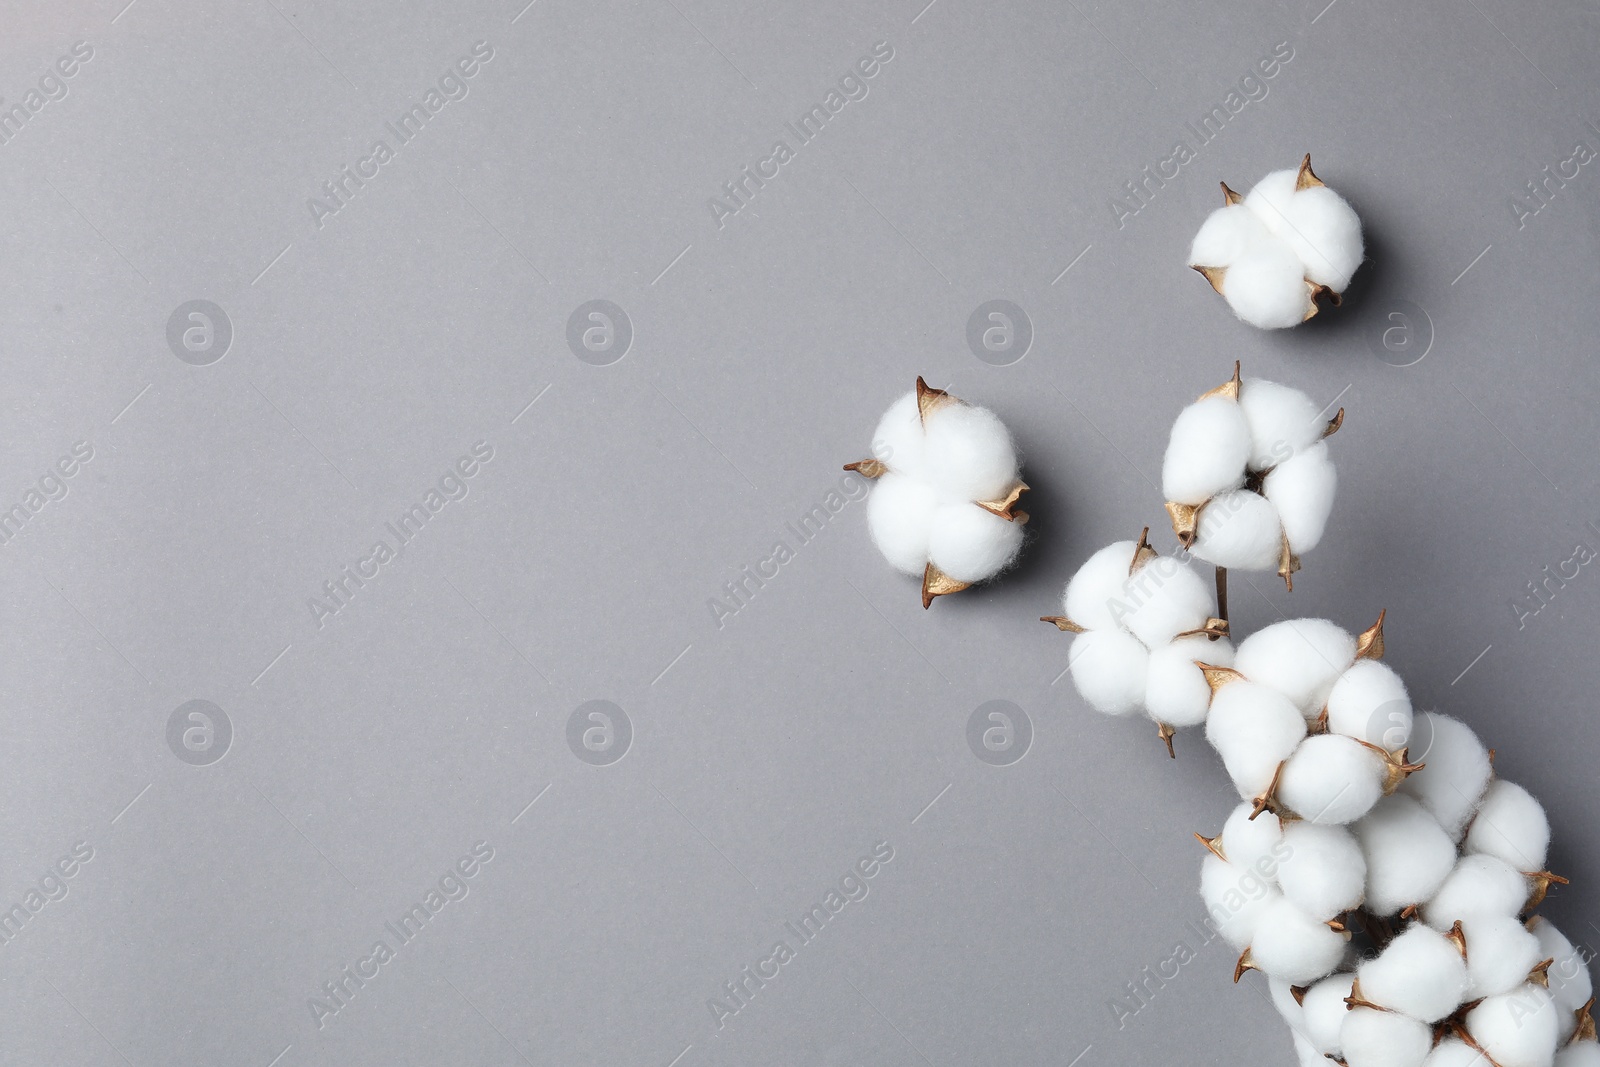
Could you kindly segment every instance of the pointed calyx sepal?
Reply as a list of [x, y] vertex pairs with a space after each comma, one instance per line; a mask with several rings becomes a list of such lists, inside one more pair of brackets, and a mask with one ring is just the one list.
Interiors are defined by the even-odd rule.
[[1250, 947], [1245, 947], [1238, 960], [1232, 981], [1237, 984], [1246, 972], [1254, 969], [1258, 969], [1252, 957]]
[[1088, 632], [1086, 627], [1080, 625], [1065, 616], [1043, 616], [1039, 620], [1056, 625], [1060, 631], [1080, 634]]
[[1022, 493], [1030, 488], [1019, 479], [1008, 491], [1004, 497], [993, 500], [976, 502], [977, 506], [1001, 518], [1024, 525], [1028, 519], [1028, 513], [1016, 509], [1016, 505]]
[[1129, 566], [1128, 576], [1131, 577], [1152, 560], [1158, 557], [1159, 553], [1148, 543], [1149, 526], [1145, 526], [1142, 530]]
[[869, 479], [874, 480], [881, 477], [889, 471], [888, 467], [880, 461], [874, 458], [858, 461], [844, 465], [843, 470], [856, 472]]
[[1573, 1044], [1582, 1041], [1593, 1041], [1597, 1039], [1596, 1021], [1593, 1012], [1596, 1002], [1595, 998], [1591, 997], [1587, 1003], [1580, 1008], [1576, 1010], [1577, 1026], [1573, 1039]]
[[925, 568], [922, 586], [922, 602], [924, 609], [928, 609], [935, 598], [964, 590], [970, 587], [971, 583], [957, 580], [944, 573], [930, 561]]
[[1310, 153], [1308, 151], [1303, 158], [1297, 175], [1296, 186], [1297, 192], [1308, 188], [1324, 186], [1324, 184], [1312, 170]]
[[1173, 742], [1176, 731], [1172, 725], [1164, 722], [1158, 722], [1158, 737], [1164, 742], [1170, 759], [1176, 758]]
[[1524, 910], [1531, 911], [1539, 907], [1547, 897], [1552, 885], [1560, 885], [1565, 886], [1570, 884], [1570, 880], [1547, 870], [1533, 872], [1523, 872], [1532, 884], [1533, 888]]
[[1222, 845], [1222, 834], [1212, 838], [1207, 838], [1195, 831], [1194, 837], [1214, 855], [1221, 860], [1227, 862], [1227, 857]]
[[945, 390], [937, 389], [928, 386], [920, 375], [916, 382], [916, 389], [920, 419], [925, 428], [928, 417], [935, 411], [948, 404], [960, 402]]
[[1181, 504], [1169, 501], [1164, 504], [1175, 534], [1181, 546], [1186, 549], [1191, 548], [1197, 537], [1199, 506]]
[[1241, 361], [1236, 359], [1232, 378], [1221, 385], [1202, 394], [1198, 399], [1202, 400], [1217, 396], [1224, 396], [1237, 401], [1239, 398], [1242, 384], [1241, 373]]
[[1218, 267], [1195, 265], [1191, 268], [1201, 274], [1219, 295], [1223, 295], [1226, 272], [1226, 267]]
[[1383, 609], [1374, 624], [1358, 636], [1356, 646], [1356, 658], [1382, 659], [1385, 653], [1384, 624], [1387, 609]]
[[1245, 676], [1233, 668], [1215, 665], [1196, 660], [1196, 665], [1200, 668], [1213, 695], [1225, 685], [1235, 681], [1244, 680]]
[[1229, 187], [1225, 181], [1219, 182], [1225, 200], [1225, 206], [1232, 206], [1241, 203], [1244, 199], [1242, 195]]
[[1345, 409], [1341, 407], [1326, 425], [1321, 436], [1323, 440], [1329, 437], [1336, 433], [1342, 426], [1345, 413]]

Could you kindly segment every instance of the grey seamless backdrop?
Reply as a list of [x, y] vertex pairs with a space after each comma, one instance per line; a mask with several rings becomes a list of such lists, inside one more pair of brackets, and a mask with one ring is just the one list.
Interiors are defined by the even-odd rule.
[[[1391, 654], [1420, 704], [1466, 718], [1555, 813], [1554, 869], [1573, 877], [1547, 910], [1582, 942], [1597, 945], [1595, 642], [1600, 583], [1574, 549], [1599, 548], [1594, 363], [1600, 254], [1599, 6], [1483, 0], [1198, 3], [486, 0], [451, 3], [9, 2], [0, 18], [0, 111], [22, 106], [0, 142], [3, 502], [23, 509], [0, 549], [5, 625], [0, 904], [18, 906], [0, 948], [5, 1063], [160, 1064], [1057, 1064], [1290, 1062], [1289, 1041], [1254, 976], [1231, 986], [1231, 952], [1200, 937], [1195, 830], [1215, 831], [1230, 806], [1223, 772], [1195, 733], [1169, 762], [1151, 729], [1090, 714], [1064, 678], [1066, 638], [1036, 621], [1092, 549], [1162, 520], [1158, 467], [1170, 419], [1234, 361], [1346, 409], [1336, 516], [1289, 595], [1265, 575], [1235, 585], [1236, 626], [1321, 614], [1358, 629], [1387, 607]], [[841, 464], [865, 455], [875, 418], [918, 375], [1001, 412], [1025, 451], [1031, 543], [1014, 573], [927, 611], [873, 551]], [[1289, 334], [1245, 329], [1181, 259], [1222, 178], [1239, 189], [1306, 153], [1364, 217], [1370, 256], [1343, 308]]]

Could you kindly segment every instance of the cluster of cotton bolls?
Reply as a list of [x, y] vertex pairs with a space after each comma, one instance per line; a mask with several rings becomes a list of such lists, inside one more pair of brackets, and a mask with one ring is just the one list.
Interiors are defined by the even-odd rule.
[[1337, 479], [1325, 439], [1342, 425], [1343, 409], [1326, 421], [1315, 403], [1301, 391], [1263, 379], [1241, 380], [1237, 363], [1233, 379], [1182, 410], [1174, 424], [1163, 463], [1163, 490], [1175, 533], [1194, 556], [1221, 567], [1249, 570], [1276, 570], [1291, 587], [1300, 556], [1320, 542], [1331, 510]]
[[1222, 184], [1226, 205], [1209, 215], [1194, 239], [1189, 256], [1190, 265], [1205, 276], [1241, 320], [1265, 329], [1292, 327], [1314, 316], [1318, 311], [1317, 298], [1326, 295], [1334, 305], [1364, 258], [1364, 246], [1359, 218], [1349, 204], [1321, 182], [1311, 170], [1309, 153], [1299, 167], [1267, 174], [1244, 198]]
[[1100, 550], [1083, 565], [1066, 587], [1062, 600], [1064, 615], [1043, 617], [1063, 630], [1077, 633], [1068, 657], [1076, 687], [1094, 708], [1109, 715], [1124, 715], [1143, 710], [1156, 724], [1171, 753], [1173, 729], [1203, 723], [1212, 693], [1199, 661], [1227, 665], [1233, 657], [1223, 620], [1212, 616], [1209, 587], [1187, 561], [1156, 553], [1142, 534], [1139, 542], [1119, 541]]
[[875, 480], [868, 504], [869, 529], [875, 543], [892, 567], [922, 579], [923, 607], [928, 607], [933, 599], [995, 576], [1014, 560], [1021, 548], [1027, 514], [1014, 508], [1026, 485], [1019, 480], [1019, 460], [1007, 429], [993, 412], [958, 400], [947, 392], [929, 387], [919, 376], [915, 390], [898, 399], [881, 418], [873, 438], [873, 458], [845, 466]]
[[[1324, 620], [1293, 620], [1266, 628], [1240, 643], [1230, 670], [1210, 672], [1218, 683], [1206, 729], [1244, 800], [1207, 846], [1200, 891], [1219, 933], [1241, 951], [1236, 978], [1250, 968], [1264, 972], [1307, 1066], [1333, 1059], [1355, 1067], [1597, 1067], [1600, 1047], [1595, 1045], [1586, 957], [1545, 920], [1527, 917], [1558, 878], [1544, 869], [1551, 835], [1544, 809], [1523, 787], [1494, 777], [1491, 753], [1465, 724], [1438, 714], [1415, 717], [1402, 681], [1384, 663], [1381, 622], [1357, 637]], [[1368, 935], [1374, 951], [1362, 957], [1351, 945], [1356, 927]], [[1406, 746], [1414, 740], [1427, 748], [1425, 764], [1408, 763]]]

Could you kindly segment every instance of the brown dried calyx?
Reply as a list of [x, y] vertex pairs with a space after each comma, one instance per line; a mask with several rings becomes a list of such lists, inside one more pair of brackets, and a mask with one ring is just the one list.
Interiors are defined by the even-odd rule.
[[[1192, 548], [1198, 536], [1198, 526], [1201, 513], [1210, 501], [1195, 505], [1168, 501], [1164, 504], [1175, 535], [1184, 549]], [[1280, 527], [1280, 554], [1277, 572], [1289, 590], [1293, 589], [1292, 575], [1301, 569], [1301, 562], [1292, 549], [1286, 532]], [[1214, 397], [1224, 397], [1238, 402], [1242, 386], [1241, 362], [1236, 360], [1232, 378], [1223, 384], [1200, 395], [1198, 401]], [[1243, 489], [1264, 496], [1264, 484], [1273, 467], [1257, 470], [1247, 468]], [[1345, 412], [1342, 406], [1325, 426], [1321, 435], [1324, 440], [1341, 429]]]
[[[973, 583], [954, 579], [929, 561], [924, 570], [921, 593], [923, 608], [928, 609], [935, 598], [968, 589]], [[1019, 477], [998, 499], [973, 502], [979, 507], [1007, 521], [1022, 525], [1028, 521], [1028, 514], [1016, 508], [1020, 495], [1029, 488]], [[930, 415], [945, 406], [965, 403], [947, 391], [928, 386], [923, 376], [916, 379], [916, 391], [920, 421], [925, 430]], [[870, 458], [843, 465], [843, 470], [856, 472], [869, 479], [876, 479], [891, 471], [891, 467], [877, 458]]]
[[[1302, 321], [1307, 321], [1316, 316], [1319, 310], [1318, 299], [1326, 298], [1331, 306], [1338, 307], [1342, 300], [1341, 294], [1327, 286], [1316, 283], [1307, 278], [1303, 281], [1307, 288], [1308, 306]], [[1219, 295], [1224, 295], [1227, 267], [1193, 265], [1192, 269], [1201, 274]], [[1311, 169], [1311, 158], [1308, 152], [1301, 162], [1296, 181], [1296, 191], [1325, 185]], [[1227, 207], [1241, 203], [1244, 198], [1222, 181], [1220, 185]]]

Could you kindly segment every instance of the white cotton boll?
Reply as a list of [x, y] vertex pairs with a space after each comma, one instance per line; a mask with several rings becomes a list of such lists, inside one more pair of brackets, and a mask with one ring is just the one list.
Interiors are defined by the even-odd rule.
[[1554, 959], [1548, 971], [1549, 989], [1563, 1015], [1563, 1037], [1570, 1037], [1576, 1023], [1573, 1013], [1587, 1003], [1594, 994], [1594, 987], [1587, 965], [1588, 952], [1575, 947], [1552, 923], [1541, 917], [1535, 917], [1530, 924], [1530, 931], [1540, 944], [1539, 960]]
[[1326, 706], [1329, 714], [1328, 727], [1330, 731], [1369, 742], [1392, 752], [1405, 748], [1409, 743], [1413, 722], [1413, 709], [1403, 682], [1394, 670], [1378, 659], [1360, 659], [1342, 674], [1329, 693]]
[[1224, 861], [1209, 853], [1202, 864], [1201, 894], [1209, 915], [1219, 934], [1237, 950], [1241, 950], [1251, 943], [1262, 915], [1281, 899], [1281, 895], [1255, 870]]
[[1272, 172], [1261, 179], [1244, 198], [1243, 205], [1260, 219], [1266, 229], [1273, 234], [1280, 234], [1284, 226], [1288, 211], [1288, 206], [1296, 195], [1298, 180], [1298, 168], [1292, 168]]
[[1270, 873], [1275, 871], [1282, 854], [1283, 828], [1280, 818], [1267, 810], [1251, 820], [1253, 805], [1247, 801], [1237, 805], [1225, 823], [1221, 836], [1221, 845], [1230, 862], [1242, 868], [1250, 868]]
[[1250, 246], [1227, 269], [1222, 281], [1223, 295], [1230, 307], [1241, 320], [1263, 329], [1286, 328], [1301, 324], [1311, 306], [1310, 291], [1304, 279], [1304, 266], [1293, 250], [1283, 241], [1263, 241]]
[[1299, 707], [1305, 717], [1315, 719], [1326, 702], [1332, 686], [1355, 658], [1356, 638], [1331, 622], [1321, 619], [1295, 619], [1273, 624], [1250, 635], [1238, 646], [1234, 667], [1251, 680], [1281, 692]]
[[1558, 1042], [1558, 1010], [1548, 991], [1530, 982], [1510, 993], [1485, 999], [1466, 1014], [1465, 1025], [1474, 1040], [1499, 1067], [1551, 1067]]
[[1488, 787], [1463, 843], [1463, 851], [1495, 856], [1521, 871], [1532, 873], [1544, 870], [1551, 834], [1549, 823], [1542, 805], [1521, 786], [1505, 780], [1497, 780]]
[[1370, 812], [1352, 826], [1367, 861], [1366, 907], [1377, 916], [1388, 916], [1432, 898], [1453, 870], [1459, 856], [1454, 842], [1430, 813], [1414, 798], [1398, 793], [1379, 800]]
[[934, 411], [927, 419], [925, 451], [927, 470], [925, 477], [945, 499], [964, 501], [991, 500], [1003, 497], [1017, 479], [1018, 461], [1009, 433], [999, 418], [987, 409], [965, 404], [945, 404]]
[[1203, 627], [1210, 614], [1212, 603], [1211, 587], [1187, 562], [1168, 556], [1158, 556], [1149, 560], [1125, 581], [1122, 598], [1112, 603], [1112, 612], [1121, 623], [1150, 648], [1169, 642], [1179, 633]]
[[1163, 463], [1163, 492], [1168, 501], [1198, 506], [1219, 492], [1243, 485], [1246, 461], [1250, 453], [1250, 432], [1239, 405], [1229, 397], [1215, 396], [1200, 400], [1182, 410], [1173, 425]]
[[1024, 528], [1018, 523], [1008, 521], [971, 503], [942, 504], [935, 513], [930, 528], [928, 553], [932, 563], [951, 578], [966, 582], [982, 581], [1000, 572], [1015, 558], [1022, 544]]
[[1483, 1054], [1456, 1037], [1448, 1037], [1437, 1045], [1424, 1062], [1424, 1067], [1493, 1067]]
[[1537, 937], [1513, 917], [1477, 915], [1464, 918], [1462, 931], [1467, 951], [1468, 987], [1466, 999], [1470, 1000], [1507, 993], [1522, 984], [1536, 965], [1547, 958]]
[[873, 435], [872, 455], [894, 471], [915, 477], [921, 475], [924, 469], [925, 438], [916, 391], [911, 391], [899, 398], [883, 415]]
[[1304, 392], [1276, 382], [1260, 379], [1250, 379], [1242, 383], [1238, 402], [1249, 426], [1251, 440], [1250, 469], [1268, 470], [1318, 442], [1326, 426], [1321, 410]]
[[1294, 193], [1283, 210], [1283, 224], [1277, 235], [1289, 244], [1305, 266], [1306, 277], [1337, 292], [1345, 290], [1364, 257], [1364, 245], [1359, 217], [1346, 200], [1325, 186], [1314, 186]]
[[1321, 1054], [1337, 1057], [1341, 1051], [1341, 1029], [1349, 1010], [1345, 1000], [1352, 995], [1354, 975], [1347, 973], [1332, 975], [1310, 986], [1304, 997], [1303, 1012], [1305, 1034]]
[[1283, 804], [1309, 822], [1330, 825], [1346, 825], [1367, 814], [1382, 795], [1387, 767], [1380, 755], [1351, 738], [1333, 734], [1310, 736], [1295, 751], [1284, 768], [1277, 795]]
[[1455, 921], [1478, 915], [1516, 916], [1522, 912], [1530, 895], [1531, 887], [1527, 877], [1497, 858], [1485, 855], [1470, 855], [1462, 857], [1435, 895], [1421, 907], [1421, 916], [1428, 925], [1438, 930], [1449, 930]]
[[1192, 242], [1188, 263], [1193, 266], [1227, 267], [1250, 246], [1270, 236], [1269, 232], [1257, 216], [1240, 203], [1216, 209], [1208, 216]]
[[1358, 1007], [1348, 1011], [1341, 1030], [1341, 1042], [1343, 1054], [1348, 1067], [1421, 1067], [1433, 1048], [1433, 1029], [1427, 1024], [1402, 1014]]
[[1553, 1067], [1600, 1067], [1600, 1044], [1593, 1041], [1581, 1041], [1562, 1048], [1557, 1052]]
[[1065, 616], [1089, 630], [1108, 630], [1121, 628], [1111, 605], [1122, 598], [1130, 566], [1135, 556], [1136, 546], [1134, 541], [1117, 541], [1097, 551], [1083, 564], [1069, 581], [1063, 596], [1063, 609]]
[[1454, 840], [1459, 840], [1492, 775], [1492, 768], [1487, 750], [1469, 727], [1456, 719], [1429, 711], [1426, 722], [1419, 721], [1413, 728], [1413, 739], [1426, 739], [1426, 746], [1420, 749], [1415, 744], [1409, 756], [1412, 761], [1425, 763], [1423, 769], [1409, 775], [1401, 785], [1401, 790], [1417, 798], [1434, 816]]
[[1346, 942], [1344, 935], [1304, 912], [1287, 899], [1279, 898], [1260, 911], [1250, 943], [1250, 956], [1255, 965], [1269, 976], [1283, 979], [1297, 985], [1312, 982], [1329, 974], [1339, 966], [1345, 956]]
[[1272, 690], [1248, 681], [1234, 681], [1222, 687], [1213, 698], [1206, 729], [1207, 739], [1220, 755], [1241, 796], [1251, 798], [1269, 786], [1279, 764], [1290, 756], [1305, 737], [1306, 725], [1297, 708], [1284, 697]]
[[905, 573], [921, 578], [929, 558], [929, 534], [934, 515], [939, 506], [937, 495], [927, 486], [905, 475], [890, 472], [876, 480], [868, 499], [868, 526], [873, 540], [890, 565]]
[[1292, 983], [1273, 978], [1268, 980], [1270, 998], [1284, 1020], [1293, 1031], [1303, 1030], [1304, 1022], [1304, 1011], [1294, 996]]
[[1436, 1022], [1452, 1014], [1463, 1002], [1468, 984], [1467, 967], [1457, 946], [1443, 934], [1422, 925], [1412, 925], [1388, 944], [1378, 956], [1364, 961], [1357, 972], [1363, 998], [1376, 1005], [1406, 1014], [1429, 1023]]
[[1194, 555], [1214, 565], [1245, 570], [1277, 570], [1281, 547], [1281, 529], [1276, 509], [1259, 494], [1240, 489], [1221, 492], [1199, 511], [1196, 540], [1191, 549]]
[[1303, 1034], [1298, 1031], [1292, 1031], [1291, 1034], [1299, 1067], [1329, 1067], [1329, 1060], [1320, 1053]]
[[1365, 860], [1356, 838], [1343, 826], [1324, 826], [1296, 821], [1283, 830], [1284, 857], [1278, 868], [1278, 882], [1285, 896], [1314, 919], [1328, 920], [1361, 904], [1366, 880]]
[[1176, 727], [1194, 726], [1204, 722], [1208, 714], [1212, 695], [1211, 689], [1196, 661], [1201, 661], [1217, 666], [1229, 666], [1233, 658], [1233, 649], [1226, 639], [1212, 641], [1202, 635], [1178, 639], [1156, 649], [1149, 656], [1146, 679], [1145, 708], [1151, 719]]
[[1079, 692], [1095, 710], [1111, 715], [1125, 715], [1136, 711], [1142, 706], [1149, 656], [1144, 646], [1130, 634], [1119, 630], [1095, 630], [1075, 636], [1068, 656], [1074, 683]]
[[1336, 492], [1337, 473], [1329, 457], [1326, 443], [1320, 442], [1279, 464], [1263, 481], [1263, 494], [1276, 510], [1284, 533], [1293, 551], [1298, 554], [1314, 549], [1323, 536]]

